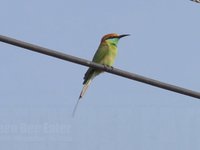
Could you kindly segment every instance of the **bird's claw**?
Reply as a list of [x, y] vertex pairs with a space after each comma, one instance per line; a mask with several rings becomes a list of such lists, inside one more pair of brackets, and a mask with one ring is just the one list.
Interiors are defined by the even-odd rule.
[[104, 68], [107, 70], [113, 70], [115, 68], [113, 66], [105, 65], [104, 63]]

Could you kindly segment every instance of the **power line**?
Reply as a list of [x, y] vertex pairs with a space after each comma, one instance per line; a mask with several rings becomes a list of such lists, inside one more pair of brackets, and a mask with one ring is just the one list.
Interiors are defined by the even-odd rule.
[[0, 41], [5, 43], [20, 47], [25, 48], [25, 49], [40, 53], [54, 57], [64, 60], [72, 62], [78, 64], [90, 67], [97, 69], [103, 70], [110, 73], [127, 78], [133, 80], [151, 85], [157, 87], [167, 90], [175, 92], [181, 94], [196, 98], [200, 99], [200, 92], [193, 91], [188, 89], [177, 86], [162, 82], [139, 75], [115, 68], [109, 67], [99, 64], [80, 58], [63, 53], [53, 50], [39, 46], [22, 41], [8, 37], [1, 35], [0, 36]]

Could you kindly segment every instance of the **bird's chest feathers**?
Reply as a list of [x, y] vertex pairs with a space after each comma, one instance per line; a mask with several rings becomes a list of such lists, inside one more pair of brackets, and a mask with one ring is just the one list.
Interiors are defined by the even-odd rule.
[[108, 45], [107, 55], [110, 56], [114, 57], [115, 58], [117, 54], [117, 47], [114, 45]]
[[105, 57], [104, 58], [102, 63], [105, 65], [112, 66], [114, 62], [115, 58], [117, 54], [117, 47], [113, 45], [108, 45], [108, 46]]
[[107, 55], [115, 58], [117, 54], [117, 47], [118, 39], [116, 38], [111, 38], [113, 39], [108, 39], [106, 42], [108, 48], [107, 49]]

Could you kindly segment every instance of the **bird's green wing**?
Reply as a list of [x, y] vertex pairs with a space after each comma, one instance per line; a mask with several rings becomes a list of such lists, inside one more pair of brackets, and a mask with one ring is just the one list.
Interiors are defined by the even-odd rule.
[[[97, 63], [101, 63], [101, 62], [106, 55], [107, 54], [107, 50], [108, 48], [106, 44], [101, 43], [99, 47], [94, 56], [92, 61]], [[97, 69], [89, 68], [85, 74], [84, 79], [83, 85], [84, 84], [89, 80], [93, 78], [100, 73], [102, 72], [100, 71], [95, 70]]]
[[106, 55], [108, 51], [108, 45], [103, 43], [101, 43], [99, 47], [94, 56], [92, 61], [97, 63], [101, 63], [101, 62]]

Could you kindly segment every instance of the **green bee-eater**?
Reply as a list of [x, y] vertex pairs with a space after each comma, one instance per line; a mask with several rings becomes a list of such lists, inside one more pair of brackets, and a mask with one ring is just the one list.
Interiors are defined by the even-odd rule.
[[[102, 37], [100, 44], [94, 56], [92, 61], [96, 63], [98, 63], [106, 66], [110, 66], [111, 67], [113, 65], [115, 58], [117, 54], [117, 45], [120, 38], [127, 36], [129, 36], [129, 34], [117, 35], [119, 34], [113, 33], [112, 34], [108, 34]], [[73, 115], [74, 115], [80, 99], [82, 98], [90, 84], [93, 79], [98, 75], [103, 72], [103, 71], [92, 68], [89, 68], [85, 74], [84, 78], [83, 87], [78, 100], [75, 106], [73, 111]]]

